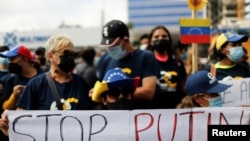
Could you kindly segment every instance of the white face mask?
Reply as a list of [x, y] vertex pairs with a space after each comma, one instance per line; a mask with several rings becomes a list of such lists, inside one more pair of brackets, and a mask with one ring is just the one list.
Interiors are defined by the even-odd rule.
[[109, 55], [113, 58], [117, 60], [119, 60], [125, 57], [126, 53], [126, 51], [124, 50], [122, 50], [121, 44], [113, 47], [111, 47], [107, 48], [107, 51]]
[[145, 50], [146, 49], [148, 45], [146, 44], [142, 44], [141, 46], [140, 44], [140, 49], [143, 50]]

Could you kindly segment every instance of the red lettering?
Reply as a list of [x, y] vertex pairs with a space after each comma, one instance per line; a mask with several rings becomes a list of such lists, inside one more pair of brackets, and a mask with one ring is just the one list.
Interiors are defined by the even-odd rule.
[[[136, 141], [137, 141], [141, 140], [139, 138], [139, 132], [140, 132], [144, 131], [148, 129], [153, 125], [154, 121], [154, 120], [152, 115], [148, 113], [141, 113], [136, 115], [135, 116], [135, 131], [136, 129], [135, 133], [136, 137]], [[150, 121], [148, 125], [147, 127], [146, 125], [146, 127], [142, 129], [138, 129], [138, 118], [141, 116], [149, 116], [150, 117]]]
[[180, 113], [180, 115], [184, 115], [189, 114], [189, 141], [192, 141], [193, 129], [193, 115], [196, 114], [202, 114], [206, 111], [194, 111], [196, 112], [190, 111], [192, 112], [188, 112]]

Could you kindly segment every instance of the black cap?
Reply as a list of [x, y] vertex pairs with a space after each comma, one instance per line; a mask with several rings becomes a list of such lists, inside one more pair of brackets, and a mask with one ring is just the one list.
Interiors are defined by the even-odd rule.
[[129, 32], [128, 28], [122, 21], [118, 20], [112, 20], [110, 21], [104, 25], [102, 32], [102, 40], [100, 44], [102, 46], [108, 46], [112, 45], [112, 44], [118, 37], [122, 38], [126, 36], [127, 37], [129, 37]]

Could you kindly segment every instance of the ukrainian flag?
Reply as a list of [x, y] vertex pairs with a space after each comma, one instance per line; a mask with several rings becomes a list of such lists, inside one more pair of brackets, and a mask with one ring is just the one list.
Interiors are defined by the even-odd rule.
[[195, 19], [185, 18], [181, 18], [180, 21], [180, 34], [181, 42], [184, 43], [210, 43], [210, 20], [208, 19]]

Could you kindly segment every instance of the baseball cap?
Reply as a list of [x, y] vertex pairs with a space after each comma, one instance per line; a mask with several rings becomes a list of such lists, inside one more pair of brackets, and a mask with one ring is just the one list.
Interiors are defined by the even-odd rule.
[[219, 50], [224, 43], [229, 42], [246, 42], [248, 39], [249, 38], [245, 35], [240, 35], [234, 32], [225, 32], [227, 33], [223, 33], [218, 36], [216, 42], [216, 49]]
[[230, 87], [231, 85], [224, 84], [219, 82], [209, 71], [204, 70], [200, 70], [189, 76], [185, 84], [185, 90], [188, 95], [192, 95], [200, 93], [211, 93], [209, 94], [219, 93], [224, 91]]
[[19, 46], [16, 46], [12, 48], [11, 49], [0, 53], [1, 58], [2, 57], [9, 58], [14, 57], [18, 55], [21, 55], [25, 57], [30, 60], [32, 60], [32, 56], [30, 51], [26, 46], [22, 45], [17, 45]]
[[92, 100], [96, 102], [100, 102], [101, 100], [101, 94], [106, 91], [112, 89], [114, 89], [120, 87], [132, 87], [136, 88], [139, 84], [140, 77], [130, 78], [125, 74], [121, 68], [113, 68], [115, 69], [111, 69], [106, 72], [103, 80], [102, 81], [102, 82], [97, 81], [95, 84], [93, 89]]
[[118, 20], [112, 20], [110, 21], [104, 25], [102, 32], [102, 39], [100, 45], [102, 47], [109, 47], [114, 45], [118, 38], [122, 38], [126, 36], [127, 37], [129, 37], [129, 32], [128, 28], [122, 21]]

